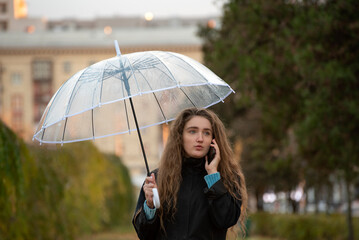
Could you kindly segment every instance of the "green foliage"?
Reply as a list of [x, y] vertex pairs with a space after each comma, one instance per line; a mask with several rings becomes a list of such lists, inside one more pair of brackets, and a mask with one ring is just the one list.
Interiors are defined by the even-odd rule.
[[324, 165], [328, 172], [339, 170], [348, 182], [353, 182], [358, 174], [356, 169], [359, 165], [359, 148], [353, 146], [359, 146], [359, 139], [357, 133], [359, 129], [358, 125], [359, 101], [359, 93], [355, 89], [359, 89], [359, 49], [357, 44], [359, 29], [359, 18], [357, 14], [359, 7], [355, 1], [330, 1], [318, 10], [318, 19], [326, 25], [319, 33], [313, 33], [310, 38], [315, 42], [320, 44], [320, 48], [313, 49], [311, 57], [305, 56], [300, 63], [302, 70], [311, 66], [312, 74], [303, 80], [303, 85], [310, 86], [300, 91], [304, 98], [302, 112], [304, 117], [297, 125], [297, 134], [302, 155], [307, 159], [310, 166], [316, 169], [322, 169]]
[[[25, 195], [26, 197], [22, 162], [24, 161], [24, 155], [27, 155], [26, 148], [22, 141], [0, 121], [0, 210], [0, 239], [13, 239], [11, 240], [23, 239], [28, 233], [28, 227], [26, 223], [26, 215], [24, 206], [26, 203], [24, 199]], [[23, 155], [19, 154], [22, 150], [25, 154]]]
[[125, 225], [129, 223], [128, 220], [132, 218], [134, 204], [133, 197], [133, 189], [129, 173], [127, 169], [116, 155], [106, 155], [109, 162], [116, 167], [112, 169], [115, 176], [123, 176], [120, 178], [115, 178], [107, 189], [106, 194], [106, 207], [111, 210], [109, 213], [109, 222], [106, 224], [110, 227], [113, 227], [121, 225]]
[[[255, 0], [251, 1], [239, 0], [231, 0], [223, 6], [224, 13], [220, 29], [202, 28], [199, 33], [204, 40], [205, 63], [215, 72], [233, 87], [237, 94], [227, 100], [224, 106], [216, 109], [225, 120], [230, 128], [234, 139], [243, 143], [242, 162], [251, 190], [258, 193], [270, 188], [276, 191], [288, 191], [294, 188], [300, 180], [306, 179], [307, 187], [315, 185], [321, 178], [325, 184], [330, 175], [336, 174], [344, 177], [349, 184], [358, 179], [359, 159], [359, 117], [359, 69], [359, 49], [358, 45], [359, 23], [359, 4], [355, 0], [341, 1], [311, 1]], [[315, 179], [310, 176], [310, 172], [317, 173]]]
[[[306, 240], [310, 239], [323, 240], [344, 240], [348, 239], [348, 235], [345, 220], [345, 216], [337, 214], [338, 215], [297, 215], [279, 214], [257, 213], [252, 215], [251, 216], [251, 234], [255, 235], [259, 235], [282, 239], [295, 240]], [[359, 218], [354, 218], [354, 226], [357, 230], [359, 227]], [[355, 238], [359, 240], [359, 237]]]
[[8, 129], [2, 124], [0, 130], [0, 172], [1, 176], [0, 189], [0, 205], [2, 210], [0, 216], [0, 239], [73, 239], [81, 234], [98, 231], [116, 226], [130, 221], [133, 205], [133, 198], [132, 187], [127, 170], [122, 164], [119, 158], [115, 156], [106, 156], [102, 154], [89, 142], [70, 144], [52, 149], [47, 149], [43, 147], [27, 147]]
[[[205, 41], [205, 62], [237, 91], [240, 96], [236, 96], [226, 102], [226, 107], [222, 109], [217, 109], [227, 120], [234, 133], [235, 137], [243, 142], [244, 148], [242, 158], [244, 158], [243, 167], [248, 179], [255, 191], [263, 191], [267, 188], [271, 188], [277, 191], [289, 191], [295, 187], [300, 177], [301, 165], [297, 163], [296, 158], [289, 150], [291, 143], [288, 134], [292, 132], [296, 119], [300, 118], [301, 114], [299, 110], [302, 104], [302, 97], [298, 91], [302, 77], [298, 69], [296, 58], [297, 46], [305, 45], [303, 32], [310, 27], [304, 24], [306, 19], [303, 15], [303, 10], [295, 5], [280, 1], [267, 1], [263, 0], [247, 1], [233, 0], [224, 5], [224, 15], [222, 21], [221, 29], [205, 29], [200, 33]], [[238, 121], [245, 121], [241, 126]], [[285, 178], [285, 180], [280, 176], [281, 172]], [[252, 129], [245, 135], [248, 128]], [[264, 181], [258, 181], [259, 176]], [[253, 113], [258, 112], [254, 118]], [[255, 121], [255, 125], [250, 124]]]

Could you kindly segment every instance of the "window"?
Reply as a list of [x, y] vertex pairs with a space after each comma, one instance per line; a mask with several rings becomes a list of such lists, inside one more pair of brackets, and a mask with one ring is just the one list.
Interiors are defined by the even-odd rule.
[[34, 121], [36, 122], [40, 121], [42, 115], [48, 103], [51, 99], [52, 95], [51, 86], [51, 82], [38, 81], [34, 81], [33, 85], [34, 93]]
[[38, 60], [33, 62], [33, 79], [36, 81], [49, 81], [52, 77], [52, 69], [51, 62], [46, 60]]
[[6, 3], [0, 3], [0, 14], [5, 14], [7, 11], [7, 7]]
[[0, 21], [0, 33], [2, 31], [6, 31], [7, 29], [7, 22], [3, 21]]
[[21, 85], [22, 83], [22, 76], [21, 74], [16, 72], [17, 73], [12, 73], [11, 76], [11, 81], [12, 85]]
[[45, 60], [37, 60], [33, 62], [32, 68], [33, 67], [32, 71], [33, 75], [33, 88], [34, 104], [33, 108], [34, 110], [34, 122], [40, 121], [42, 115], [46, 107], [52, 96], [52, 62]]

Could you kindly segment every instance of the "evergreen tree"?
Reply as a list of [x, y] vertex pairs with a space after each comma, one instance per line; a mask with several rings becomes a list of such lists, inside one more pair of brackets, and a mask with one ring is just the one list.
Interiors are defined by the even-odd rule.
[[[199, 31], [204, 40], [205, 63], [233, 87], [237, 94], [227, 100], [224, 107], [216, 109], [224, 118], [231, 130], [233, 138], [242, 142], [244, 147], [242, 156], [245, 173], [258, 195], [269, 189], [289, 191], [305, 178], [307, 184], [327, 184], [330, 176], [334, 175], [341, 176], [346, 181], [348, 200], [348, 230], [349, 240], [354, 238], [350, 206], [352, 198], [349, 188], [358, 180], [359, 164], [359, 107], [359, 13], [359, 3], [354, 0], [329, 1], [241, 0], [231, 0], [224, 5], [222, 21], [218, 29], [206, 27]], [[309, 174], [315, 172], [315, 178]]]

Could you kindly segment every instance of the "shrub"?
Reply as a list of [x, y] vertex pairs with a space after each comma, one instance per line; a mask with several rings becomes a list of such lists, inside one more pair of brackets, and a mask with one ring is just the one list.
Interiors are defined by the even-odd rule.
[[100, 231], [110, 227], [114, 227], [130, 221], [133, 208], [133, 201], [132, 188], [128, 172], [118, 157], [114, 156], [103, 155], [91, 142], [86, 142], [64, 145], [64, 147], [55, 147], [51, 150], [43, 147], [26, 146], [20, 139], [0, 122], [0, 239], [8, 240], [57, 239], [72, 239], [85, 233]]
[[[252, 223], [251, 234], [283, 239], [298, 240], [316, 239], [317, 240], [345, 240], [348, 236], [346, 223], [344, 215], [337, 214], [325, 215], [324, 214], [318, 215], [309, 215], [311, 214], [303, 215], [279, 214], [273, 214], [261, 212], [253, 214], [250, 216]], [[354, 217], [354, 229], [359, 229], [359, 219]], [[358, 234], [355, 239], [359, 239]]]

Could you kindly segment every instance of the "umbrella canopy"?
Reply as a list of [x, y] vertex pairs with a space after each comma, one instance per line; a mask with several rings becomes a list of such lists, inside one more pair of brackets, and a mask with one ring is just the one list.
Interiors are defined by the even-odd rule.
[[40, 143], [66, 143], [100, 138], [108, 136], [136, 131], [134, 115], [131, 113], [129, 100], [132, 98], [137, 117], [139, 129], [168, 122], [174, 119], [181, 110], [190, 107], [206, 108], [221, 101], [233, 92], [230, 86], [202, 64], [188, 57], [177, 53], [158, 51], [147, 51], [121, 55], [101, 61], [78, 72], [64, 83], [54, 95], [45, 110], [34, 136]]

